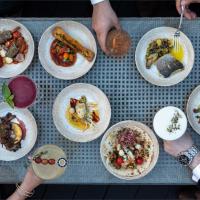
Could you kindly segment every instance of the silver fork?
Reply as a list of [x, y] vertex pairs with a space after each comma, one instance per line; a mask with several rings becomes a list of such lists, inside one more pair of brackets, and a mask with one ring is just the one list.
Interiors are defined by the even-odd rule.
[[181, 6], [181, 13], [180, 20], [178, 28], [174, 34], [174, 37], [173, 44], [175, 52], [179, 52], [180, 48], [180, 31], [183, 19], [183, 17], [185, 6]]

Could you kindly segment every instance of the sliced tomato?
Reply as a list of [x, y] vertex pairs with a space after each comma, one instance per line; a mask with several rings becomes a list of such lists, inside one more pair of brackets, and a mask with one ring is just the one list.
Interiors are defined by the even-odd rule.
[[143, 163], [143, 158], [142, 157], [138, 157], [136, 160], [136, 162], [139, 166], [140, 165]]
[[116, 164], [119, 166], [121, 166], [124, 161], [122, 157], [118, 157], [116, 161]]

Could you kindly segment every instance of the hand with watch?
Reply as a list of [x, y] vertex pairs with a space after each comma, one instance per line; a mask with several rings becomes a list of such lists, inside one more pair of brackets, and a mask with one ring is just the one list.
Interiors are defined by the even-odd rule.
[[192, 180], [199, 183], [200, 185], [200, 153], [199, 149], [195, 146], [191, 137], [189, 134], [185, 134], [185, 135], [178, 139], [173, 141], [164, 141], [164, 148], [167, 153], [173, 156], [178, 160], [180, 164], [190, 167], [193, 173]]

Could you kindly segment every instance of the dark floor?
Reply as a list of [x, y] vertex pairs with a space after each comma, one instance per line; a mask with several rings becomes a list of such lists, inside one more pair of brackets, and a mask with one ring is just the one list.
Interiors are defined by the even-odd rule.
[[[0, 16], [4, 16], [4, 17], [8, 16], [29, 17], [91, 17], [92, 13], [92, 7], [89, 0], [56, 0], [58, 1], [52, 0], [37, 0], [33, 1], [29, 0], [25, 1], [17, 0], [0, 0]], [[159, 17], [174, 16], [178, 16], [175, 6], [175, 0], [131, 0], [110, 0], [113, 8], [116, 12], [119, 17]], [[190, 9], [197, 11], [197, 13], [200, 13], [200, 6], [197, 4], [193, 4]]]
[[[149, 199], [153, 200], [162, 199], [162, 200], [169, 199], [178, 199], [178, 196], [181, 191], [194, 191], [196, 188], [193, 186], [186, 187], [176, 186], [138, 186], [122, 185], [124, 186], [116, 185], [109, 185], [111, 186], [103, 185], [43, 185], [36, 189], [35, 195], [30, 199], [68, 199], [75, 200], [82, 199], [105, 200], [112, 200], [116, 199], [127, 200], [133, 200]], [[4, 199], [14, 191], [15, 187], [14, 185], [1, 185], [0, 188], [1, 195], [0, 198]]]
[[[186, 187], [178, 186], [135, 186], [125, 185], [121, 186], [119, 185], [113, 186], [115, 185], [43, 185], [36, 189], [35, 195], [31, 199], [95, 199], [119, 199], [123, 200], [130, 199], [177, 199], [180, 191], [188, 191], [192, 192], [198, 188], [191, 186], [184, 186]], [[33, 1], [16, 1], [12, 0], [4, 1], [0, 0], [0, 17], [91, 17], [92, 11], [92, 7], [90, 4], [89, 0], [75, 1], [60, 0], [54, 1], [39, 1], [41, 0]], [[175, 7], [175, 0], [166, 0], [168, 1], [160, 0], [155, 1], [147, 0], [142, 0], [138, 1], [132, 0], [127, 1], [125, 0], [119, 1], [110, 0], [114, 9], [119, 17], [161, 17], [178, 16]], [[15, 185], [0, 185], [0, 199], [4, 199], [10, 195], [15, 189]], [[191, 8], [197, 10], [197, 13], [200, 13], [200, 6], [194, 4]]]

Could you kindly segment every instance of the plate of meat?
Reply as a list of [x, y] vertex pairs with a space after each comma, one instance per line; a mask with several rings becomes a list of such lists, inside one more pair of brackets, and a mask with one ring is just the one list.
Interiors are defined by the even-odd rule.
[[1, 19], [0, 22], [0, 78], [8, 78], [13, 77], [20, 74], [25, 71], [30, 64], [33, 58], [34, 54], [34, 42], [31, 34], [25, 26], [18, 22], [13, 20], [7, 19]]
[[76, 79], [86, 74], [92, 67], [95, 61], [97, 53], [97, 49], [96, 42], [93, 35], [87, 27], [77, 22], [73, 21], [62, 21], [57, 23], [56, 23], [49, 27], [43, 34], [40, 40], [38, 50], [39, 58], [42, 65], [48, 73], [57, 78], [65, 80], [69, 80]]
[[23, 157], [30, 152], [34, 145], [36, 141], [37, 137], [37, 125], [35, 120], [33, 116], [29, 110], [27, 109], [16, 109], [18, 108], [13, 109], [10, 107], [5, 103], [1, 103], [0, 106], [0, 160], [5, 161], [12, 161], [17, 160]]

